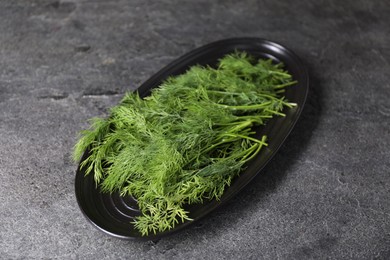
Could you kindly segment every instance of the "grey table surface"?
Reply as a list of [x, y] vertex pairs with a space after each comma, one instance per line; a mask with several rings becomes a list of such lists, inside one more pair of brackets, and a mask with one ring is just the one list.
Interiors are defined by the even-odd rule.
[[[7, 259], [264, 259], [390, 259], [390, 253], [390, 67], [390, 4], [389, 0], [365, 1], [308, 1], [267, 0], [261, 1], [215, 1], [75, 0], [60, 1], [2, 0], [0, 7], [0, 259]], [[133, 90], [166, 64], [195, 48], [220, 39], [244, 36], [259, 37], [279, 42], [295, 51], [308, 67], [311, 80], [309, 97], [301, 119], [275, 158], [251, 184], [225, 205], [181, 232], [158, 241], [141, 242], [118, 240], [97, 230], [88, 222], [79, 209], [74, 195], [74, 178], [77, 165], [69, 158], [79, 131], [88, 127], [88, 119], [95, 116], [106, 116], [108, 108], [116, 104], [126, 91]]]

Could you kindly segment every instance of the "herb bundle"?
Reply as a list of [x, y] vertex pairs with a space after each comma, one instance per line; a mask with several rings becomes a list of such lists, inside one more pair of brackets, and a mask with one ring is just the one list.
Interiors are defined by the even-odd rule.
[[253, 127], [261, 125], [274, 116], [285, 116], [282, 112], [284, 107], [291, 107], [296, 105], [285, 100], [283, 96], [284, 88], [295, 83], [290, 74], [283, 69], [283, 64], [275, 64], [270, 60], [257, 60], [243, 52], [238, 52], [222, 57], [215, 68], [209, 67], [193, 66], [184, 74], [167, 79], [147, 97], [141, 99], [136, 92], [126, 94], [118, 106], [112, 108], [108, 119], [94, 118], [90, 130], [84, 130], [74, 150], [74, 159], [78, 161], [86, 149], [90, 150], [88, 156], [79, 166], [85, 169], [85, 173], [94, 175], [95, 182], [99, 184], [102, 192], [119, 192], [123, 195], [130, 195], [137, 199], [142, 215], [134, 219], [134, 225], [143, 235], [169, 230], [179, 223], [190, 219], [187, 211], [182, 208], [185, 204], [199, 203], [211, 199], [219, 199], [234, 177], [238, 175], [249, 161], [266, 145], [266, 135], [255, 139]]

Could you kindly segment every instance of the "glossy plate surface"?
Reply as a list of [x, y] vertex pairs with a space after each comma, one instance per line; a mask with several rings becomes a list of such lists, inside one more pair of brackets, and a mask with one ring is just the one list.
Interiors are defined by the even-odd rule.
[[[215, 42], [196, 49], [174, 61], [158, 72], [137, 89], [142, 97], [149, 94], [151, 89], [159, 86], [166, 77], [184, 73], [190, 66], [198, 64], [203, 65], [212, 65], [225, 55], [236, 50], [244, 51], [258, 58], [270, 58], [277, 62], [283, 62], [285, 67], [298, 83], [286, 88], [285, 97], [291, 102], [297, 103], [296, 108], [284, 110], [286, 117], [274, 117], [265, 125], [255, 129], [259, 136], [266, 134], [268, 138], [268, 146], [263, 148], [257, 156], [250, 163], [240, 176], [234, 179], [230, 187], [226, 189], [220, 201], [213, 200], [200, 204], [192, 205], [187, 208], [190, 212], [189, 217], [195, 220], [177, 225], [173, 230], [142, 237], [132, 224], [133, 218], [139, 215], [136, 200], [130, 197], [121, 197], [118, 193], [108, 194], [100, 193], [94, 181], [92, 173], [86, 177], [83, 170], [77, 169], [75, 184], [76, 197], [81, 210], [89, 221], [96, 227], [107, 234], [124, 239], [144, 239], [153, 240], [172, 233], [185, 227], [204, 216], [234, 196], [241, 190], [259, 173], [275, 154], [291, 131], [301, 114], [308, 92], [309, 85], [307, 70], [298, 57], [291, 51], [277, 43], [257, 38], [235, 38]], [[87, 150], [83, 159], [89, 154]]]

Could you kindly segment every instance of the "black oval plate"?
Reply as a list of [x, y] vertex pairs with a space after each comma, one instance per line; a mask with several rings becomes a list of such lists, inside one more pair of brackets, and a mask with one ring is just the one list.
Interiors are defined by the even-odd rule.
[[[185, 227], [204, 216], [234, 196], [250, 182], [263, 168], [275, 154], [291, 131], [301, 114], [307, 95], [309, 86], [307, 70], [298, 57], [291, 51], [277, 43], [257, 38], [235, 38], [215, 42], [196, 49], [172, 62], [153, 76], [139, 87], [138, 91], [142, 97], [147, 96], [152, 88], [158, 87], [166, 77], [184, 73], [191, 65], [212, 65], [225, 55], [236, 50], [244, 51], [258, 58], [270, 58], [276, 62], [283, 62], [286, 68], [299, 83], [286, 89], [285, 96], [291, 102], [297, 103], [296, 107], [284, 111], [287, 117], [273, 117], [267, 124], [256, 129], [259, 136], [265, 133], [268, 137], [268, 146], [261, 150], [259, 154], [250, 162], [247, 169], [234, 179], [230, 187], [228, 187], [219, 201], [213, 200], [198, 204], [188, 206], [189, 216], [194, 220], [179, 224], [172, 230], [146, 236], [142, 236], [131, 223], [135, 217], [140, 215], [136, 201], [129, 196], [123, 197], [116, 193], [110, 194], [104, 194], [100, 192], [95, 183], [92, 174], [85, 176], [85, 172], [79, 167], [76, 174], [75, 185], [76, 197], [79, 205], [86, 218], [96, 227], [102, 231], [117, 238], [128, 239], [144, 239], [153, 240], [172, 233]], [[82, 160], [88, 155], [88, 151], [86, 151]]]

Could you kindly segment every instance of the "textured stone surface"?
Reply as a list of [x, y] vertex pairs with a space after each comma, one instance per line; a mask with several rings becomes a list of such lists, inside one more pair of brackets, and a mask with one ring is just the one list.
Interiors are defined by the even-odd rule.
[[[390, 258], [390, 84], [390, 15], [390, 5], [387, 0], [369, 1], [270, 1], [203, 1], [79, 0], [57, 1], [5, 0], [0, 3], [0, 259], [33, 259], [48, 258], [71, 259], [276, 259], [297, 259], [314, 258], [355, 259]], [[311, 79], [311, 90], [307, 106], [295, 130], [272, 162], [246, 189], [224, 206], [182, 232], [155, 242], [122, 241], [105, 235], [88, 223], [78, 208], [74, 194], [74, 175], [76, 166], [70, 159], [70, 153], [78, 132], [87, 126], [87, 119], [94, 116], [103, 116], [108, 108], [116, 104], [125, 91], [134, 89], [164, 65], [194, 48], [216, 40], [240, 36], [255, 36], [277, 41], [294, 50], [309, 67]]]

